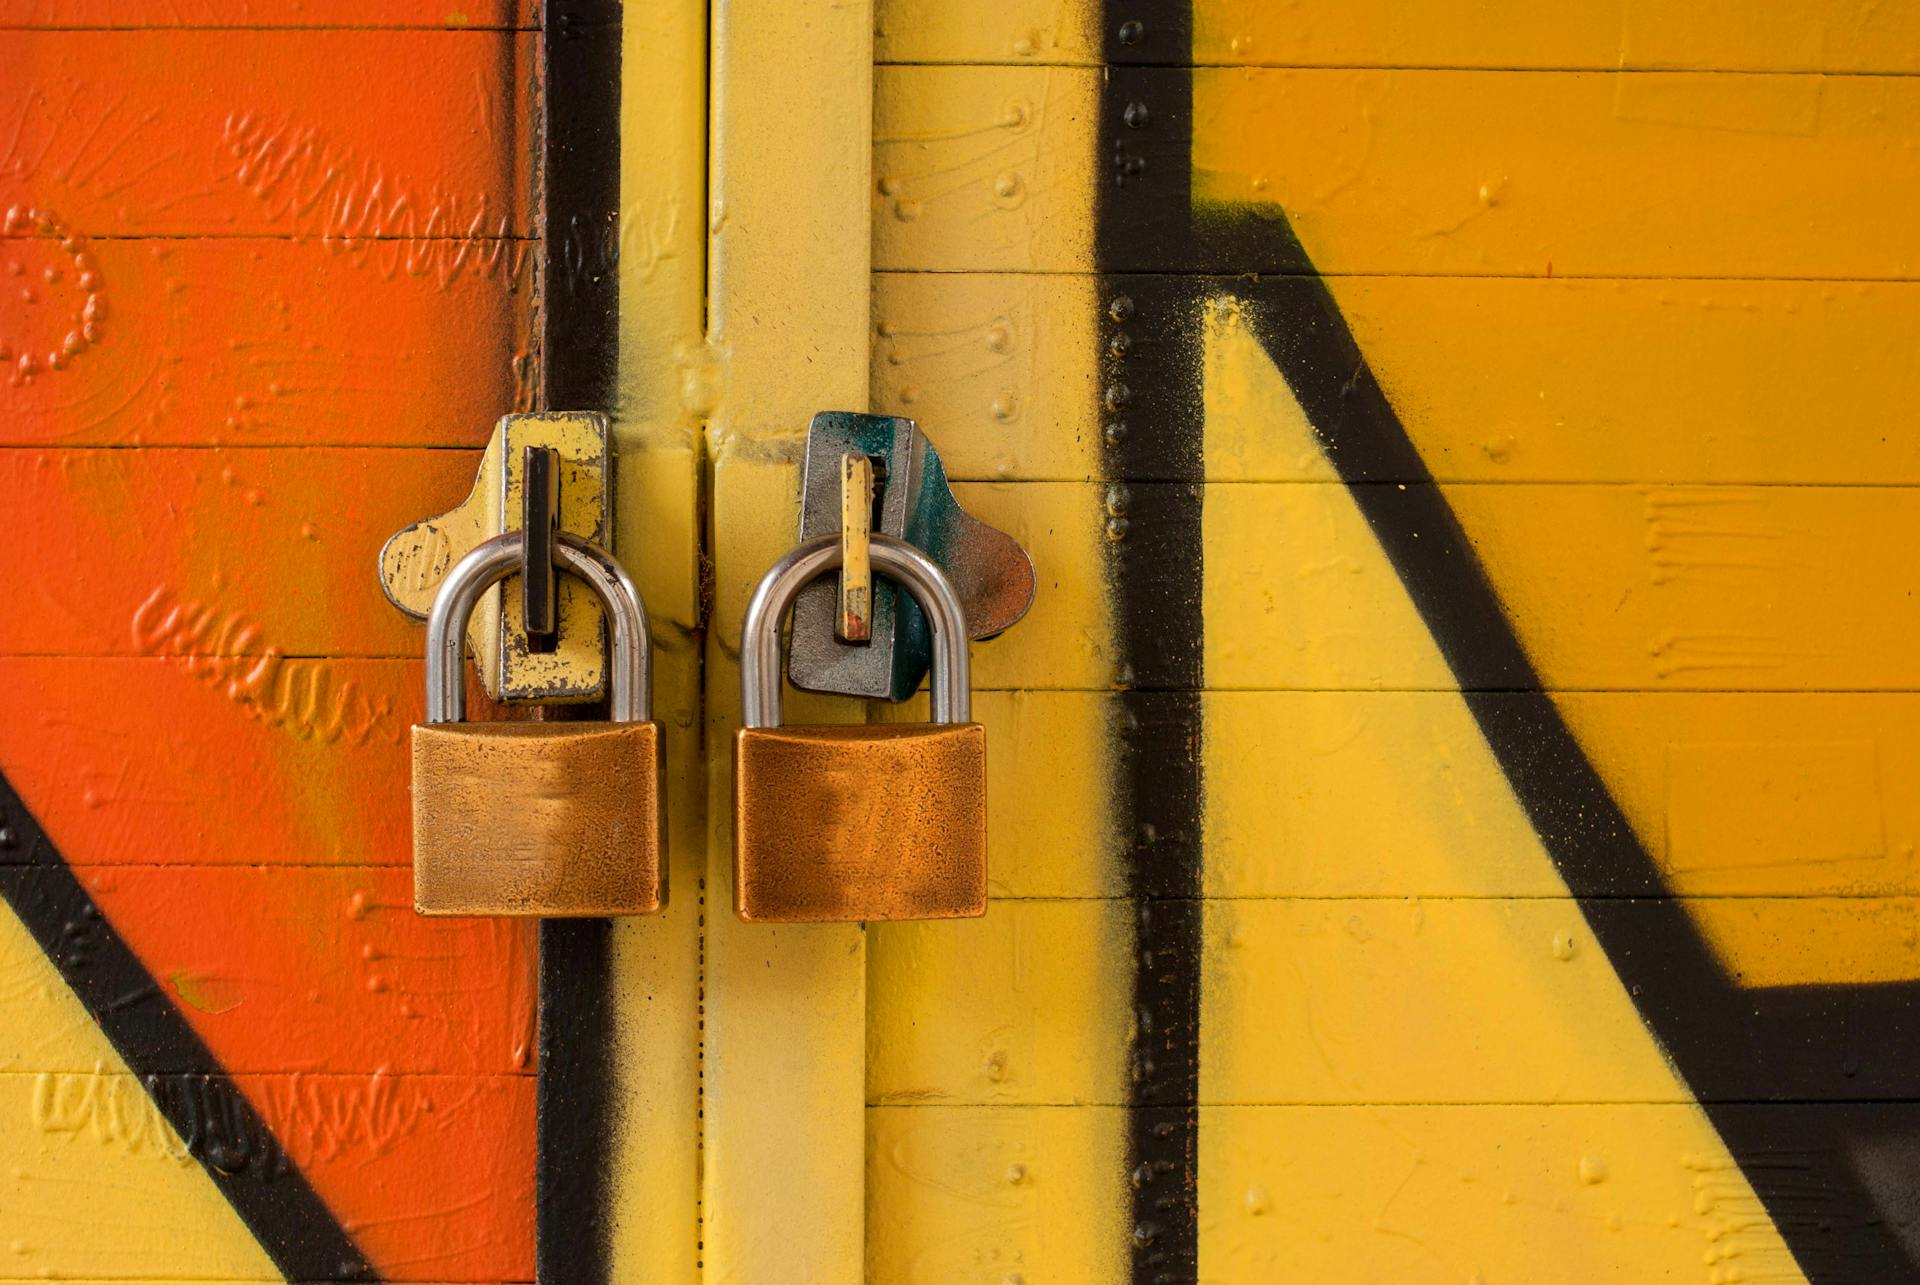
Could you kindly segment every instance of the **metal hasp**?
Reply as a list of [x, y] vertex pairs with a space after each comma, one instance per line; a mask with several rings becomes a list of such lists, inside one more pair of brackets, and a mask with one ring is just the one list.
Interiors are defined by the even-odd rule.
[[[871, 519], [871, 533], [905, 540], [925, 551], [943, 570], [957, 592], [973, 640], [992, 638], [1019, 621], [1033, 602], [1036, 580], [1031, 557], [1014, 539], [965, 513], [954, 498], [935, 446], [911, 419], [846, 412], [819, 412], [811, 420], [805, 460], [799, 537], [803, 541], [844, 532], [843, 460], [852, 453], [869, 458], [877, 496]], [[931, 640], [923, 612], [884, 577], [873, 577], [867, 642], [842, 640], [841, 589], [829, 578], [803, 588], [794, 608], [788, 675], [796, 688], [859, 697], [904, 700], [915, 692], [930, 668]]]
[[[612, 476], [606, 416], [593, 412], [544, 412], [503, 416], [483, 453], [473, 490], [456, 508], [403, 529], [388, 540], [380, 555], [380, 578], [389, 600], [410, 616], [426, 620], [435, 594], [451, 567], [470, 551], [496, 536], [516, 534], [530, 551], [555, 547], [559, 536], [570, 536], [606, 550], [612, 548]], [[555, 577], [552, 558], [535, 557], [528, 562], [545, 570], [526, 577], [516, 572], [503, 587], [491, 589], [481, 598], [467, 632], [483, 686], [491, 698], [505, 702], [567, 703], [594, 700], [606, 691], [605, 621], [601, 606], [586, 586], [571, 576]]]
[[551, 653], [557, 644], [558, 616], [556, 540], [559, 534], [559, 472], [556, 452], [549, 448], [528, 445], [523, 453], [522, 508], [522, 613], [530, 652]]

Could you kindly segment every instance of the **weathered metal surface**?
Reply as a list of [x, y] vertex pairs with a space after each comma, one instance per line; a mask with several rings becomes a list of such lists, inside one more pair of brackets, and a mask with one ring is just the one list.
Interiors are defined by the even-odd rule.
[[[383, 537], [471, 479], [485, 425], [527, 397], [531, 234], [518, 76], [534, 40], [492, 21], [490, 30], [329, 30], [316, 12], [283, 30], [289, 14], [223, 4], [138, 4], [0, 5], [0, 351], [0, 463], [16, 529], [0, 576], [22, 596], [0, 646], [8, 697], [0, 706], [0, 1007], [0, 1236], [13, 1274], [80, 1279], [531, 1279], [533, 949], [522, 927], [421, 922], [408, 908], [404, 790], [404, 736], [420, 698], [416, 629], [383, 601], [366, 571]], [[441, 25], [414, 5], [386, 9], [395, 26]]]
[[859, 406], [867, 385], [870, 246], [866, 217], [873, 123], [870, 3], [807, 10], [778, 0], [726, 0], [712, 7], [710, 196], [698, 221], [708, 229], [707, 329], [697, 387], [710, 398], [704, 410], [709, 580], [703, 692], [708, 795], [704, 916], [702, 920], [700, 1262], [711, 1279], [857, 1281], [865, 1273], [865, 1089], [866, 937], [850, 925], [750, 926], [725, 910], [732, 903], [731, 765], [724, 751], [738, 725], [736, 654], [739, 615], [766, 566], [792, 546], [803, 426], [822, 407]]

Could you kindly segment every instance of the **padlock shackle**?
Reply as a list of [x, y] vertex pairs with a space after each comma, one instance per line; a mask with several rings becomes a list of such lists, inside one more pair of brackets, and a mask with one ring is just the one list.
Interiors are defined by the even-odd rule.
[[[464, 653], [467, 625], [481, 595], [523, 566], [525, 541], [518, 531], [494, 537], [476, 547], [450, 569], [436, 594], [428, 619], [426, 694], [426, 723], [461, 722], [465, 713]], [[645, 605], [627, 571], [608, 552], [580, 538], [561, 532], [553, 545], [556, 565], [584, 581], [600, 601], [613, 626], [609, 674], [610, 718], [616, 722], [647, 722], [651, 712], [650, 639]]]
[[[760, 582], [746, 610], [742, 628], [741, 665], [744, 727], [753, 728], [777, 726], [781, 720], [782, 680], [780, 625], [801, 589], [820, 576], [842, 565], [841, 536], [833, 534], [803, 542], [771, 567]], [[870, 536], [870, 557], [873, 568], [908, 591], [924, 612], [932, 631], [931, 720], [934, 724], [971, 722], [969, 640], [964, 608], [946, 573], [927, 554], [909, 542], [877, 533]]]

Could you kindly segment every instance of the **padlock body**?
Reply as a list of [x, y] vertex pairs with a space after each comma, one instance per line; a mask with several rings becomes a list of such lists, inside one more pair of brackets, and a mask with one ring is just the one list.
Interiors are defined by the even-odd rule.
[[660, 724], [497, 722], [417, 725], [412, 728], [415, 908], [422, 915], [545, 917], [617, 916], [648, 913], [661, 908], [667, 891], [662, 842]]
[[736, 733], [734, 843], [737, 914], [757, 922], [882, 921], [970, 917], [984, 914], [987, 898], [985, 729], [973, 723], [799, 726], [744, 729]]

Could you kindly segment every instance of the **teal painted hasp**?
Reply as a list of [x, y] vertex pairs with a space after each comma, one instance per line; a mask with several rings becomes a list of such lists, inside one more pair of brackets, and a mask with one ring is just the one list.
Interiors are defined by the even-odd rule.
[[[965, 513], [953, 495], [934, 444], [911, 419], [825, 410], [811, 420], [805, 460], [799, 537], [802, 542], [842, 530], [842, 459], [850, 453], [865, 455], [872, 463], [874, 502], [872, 533], [906, 540], [926, 552], [951, 579], [965, 611], [968, 633], [974, 640], [990, 639], [1021, 620], [1033, 601], [1037, 577], [1029, 554], [1012, 537]], [[870, 639], [851, 643], [837, 636], [838, 590], [832, 578], [802, 590], [794, 610], [788, 676], [796, 687], [819, 692], [900, 701], [912, 696], [929, 671], [932, 641], [923, 613], [883, 578], [872, 584]]]

